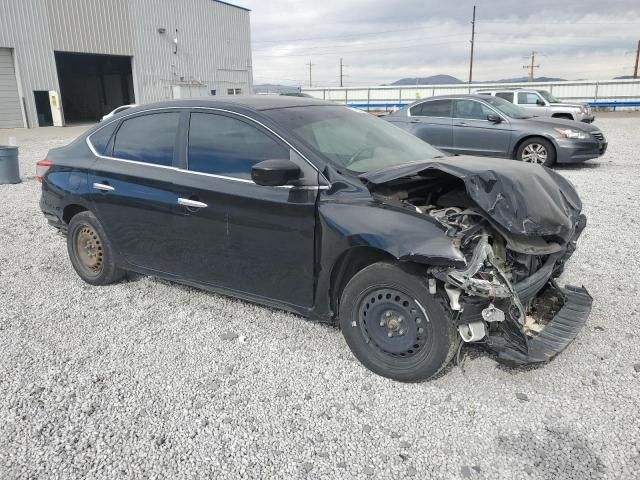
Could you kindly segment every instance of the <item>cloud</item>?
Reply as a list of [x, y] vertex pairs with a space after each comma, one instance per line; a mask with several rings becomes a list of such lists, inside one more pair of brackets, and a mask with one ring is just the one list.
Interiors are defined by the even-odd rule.
[[592, 0], [567, 0], [563, 2], [496, 0], [465, 0], [452, 2], [415, 0], [322, 0], [246, 0], [241, 4], [251, 9], [254, 81], [295, 85], [308, 83], [308, 62], [312, 62], [313, 83], [318, 86], [337, 85], [339, 59], [344, 58], [345, 83], [363, 85], [391, 82], [400, 78], [446, 73], [465, 80], [468, 74], [470, 23], [473, 3], [477, 5], [475, 80], [487, 80], [524, 76], [523, 67], [532, 49], [538, 51], [539, 75], [569, 78], [608, 78], [631, 73], [640, 23], [640, 4], [635, 0], [605, 2]]

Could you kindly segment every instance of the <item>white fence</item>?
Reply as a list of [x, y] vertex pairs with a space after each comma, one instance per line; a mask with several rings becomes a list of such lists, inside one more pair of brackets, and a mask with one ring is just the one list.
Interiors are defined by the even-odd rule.
[[532, 88], [548, 90], [556, 97], [565, 101], [587, 102], [596, 107], [627, 108], [640, 107], [640, 78], [630, 80], [582, 81], [571, 81], [551, 82], [487, 84], [483, 83], [442, 85], [339, 87], [321, 88], [303, 88], [302, 92], [318, 98], [341, 103], [368, 110], [385, 110], [399, 108], [422, 98], [440, 95], [473, 93], [479, 89], [492, 88]]

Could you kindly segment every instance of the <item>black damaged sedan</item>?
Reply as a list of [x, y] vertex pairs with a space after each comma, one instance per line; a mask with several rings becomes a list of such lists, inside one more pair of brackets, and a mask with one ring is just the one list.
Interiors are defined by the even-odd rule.
[[418, 381], [434, 376], [446, 366], [462, 342], [482, 342], [502, 361], [512, 365], [547, 362], [574, 339], [590, 314], [591, 298], [583, 287], [561, 287], [556, 283], [586, 223], [576, 191], [561, 175], [543, 167], [487, 158], [449, 157], [396, 126], [362, 112], [313, 99], [275, 96], [231, 99], [175, 101], [132, 108], [96, 126], [69, 145], [51, 150], [38, 165], [38, 177], [42, 184], [41, 208], [49, 222], [66, 234], [69, 257], [80, 278], [93, 285], [111, 284], [131, 272], [151, 275], [295, 312], [308, 318], [338, 323], [354, 356], [375, 373], [401, 381]]

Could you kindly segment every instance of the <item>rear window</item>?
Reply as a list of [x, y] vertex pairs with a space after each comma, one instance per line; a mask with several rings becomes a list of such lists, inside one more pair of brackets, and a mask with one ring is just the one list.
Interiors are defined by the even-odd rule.
[[431, 101], [427, 101], [412, 107], [410, 111], [412, 116], [444, 117], [451, 117], [452, 100], [433, 100]]
[[116, 134], [113, 151], [113, 157], [121, 159], [133, 160], [156, 165], [171, 166], [173, 162], [174, 152], [180, 117], [180, 113], [175, 112], [157, 113], [132, 118], [124, 121]]

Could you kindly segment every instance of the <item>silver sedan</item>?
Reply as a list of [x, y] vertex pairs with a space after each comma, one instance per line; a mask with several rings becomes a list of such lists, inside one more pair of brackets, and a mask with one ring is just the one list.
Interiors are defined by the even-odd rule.
[[607, 150], [607, 142], [602, 132], [595, 126], [571, 120], [533, 116], [529, 111], [500, 98], [481, 95], [458, 95], [433, 97], [418, 101], [383, 118], [406, 130], [439, 149], [457, 154], [508, 158], [548, 166], [558, 163], [577, 163], [601, 156]]

